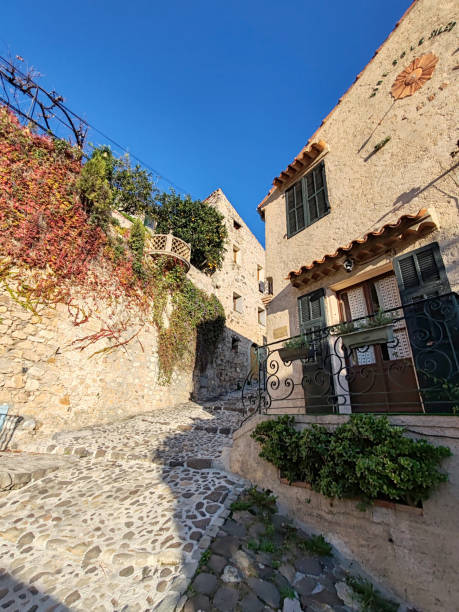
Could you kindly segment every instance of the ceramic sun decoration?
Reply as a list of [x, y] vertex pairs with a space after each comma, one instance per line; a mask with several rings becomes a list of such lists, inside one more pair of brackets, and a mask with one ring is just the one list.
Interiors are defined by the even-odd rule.
[[413, 60], [397, 77], [392, 86], [391, 91], [392, 96], [397, 100], [411, 95], [423, 86], [431, 77], [439, 58], [432, 53], [428, 53]]

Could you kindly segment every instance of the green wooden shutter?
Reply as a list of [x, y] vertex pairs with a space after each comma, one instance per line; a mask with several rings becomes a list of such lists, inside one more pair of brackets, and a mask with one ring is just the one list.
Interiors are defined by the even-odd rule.
[[450, 292], [450, 287], [445, 268], [442, 259], [438, 243], [434, 243], [420, 248], [398, 257], [394, 259], [394, 269], [397, 279], [402, 303], [410, 303], [424, 298], [441, 295]]
[[298, 300], [300, 332], [305, 333], [325, 327], [324, 299], [324, 289], [319, 290], [301, 297]]
[[[450, 294], [450, 287], [438, 244], [433, 243], [394, 259], [394, 267], [399, 287], [416, 372], [424, 408], [427, 413], [451, 412], [452, 404], [442, 385], [444, 381], [453, 386], [459, 383], [459, 365], [456, 348], [459, 344], [459, 306], [456, 294]], [[434, 300], [435, 308], [431, 308], [430, 300], [422, 301], [426, 298], [433, 298], [437, 296], [445, 296], [439, 300]]]

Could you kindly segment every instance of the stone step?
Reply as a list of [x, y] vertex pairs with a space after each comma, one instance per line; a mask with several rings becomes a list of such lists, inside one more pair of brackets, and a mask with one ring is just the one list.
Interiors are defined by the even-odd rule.
[[0, 496], [4, 495], [13, 490], [19, 489], [34, 481], [44, 477], [48, 473], [64, 468], [71, 467], [78, 460], [74, 457], [64, 457], [53, 454], [25, 453], [5, 451], [0, 453]]

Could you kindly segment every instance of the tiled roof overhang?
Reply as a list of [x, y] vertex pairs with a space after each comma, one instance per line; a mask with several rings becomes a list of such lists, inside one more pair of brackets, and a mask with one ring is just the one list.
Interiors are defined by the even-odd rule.
[[437, 224], [428, 209], [421, 209], [418, 213], [402, 215], [396, 222], [386, 224], [379, 229], [365, 234], [363, 238], [354, 239], [347, 245], [339, 247], [334, 253], [325, 254], [320, 260], [312, 260], [311, 264], [302, 266], [299, 270], [291, 270], [286, 278], [294, 286], [303, 286], [312, 281], [325, 277], [342, 269], [342, 262], [337, 261], [341, 258], [352, 257], [357, 264], [365, 262], [374, 258], [392, 248], [399, 242], [417, 238], [437, 228]]
[[273, 185], [268, 193], [261, 203], [257, 206], [259, 210], [276, 189], [283, 189], [296, 180], [304, 171], [308, 169], [319, 156], [329, 148], [323, 140], [318, 141], [303, 148], [301, 152], [295, 157], [291, 164], [276, 177], [273, 180]]
[[[354, 81], [345, 93], [339, 99], [337, 104], [322, 121], [319, 127], [310, 138], [306, 146], [289, 166], [288, 168], [293, 164], [294, 164], [298, 157], [302, 155], [307, 148], [312, 139], [315, 138], [321, 128], [336, 110], [342, 101], [348, 94], [366, 69], [373, 61], [385, 44], [393, 34], [398, 27], [410, 12], [419, 0], [413, 0], [411, 5], [406, 10], [400, 19], [395, 25], [393, 29], [382, 44], [377, 48], [367, 65], [356, 77]], [[258, 204], [257, 209], [262, 218], [264, 218], [264, 212], [263, 208], [268, 201], [270, 197], [276, 190], [278, 188], [275, 184], [276, 179], [274, 179], [272, 187], [262, 201]], [[278, 176], [282, 176], [282, 173]]]

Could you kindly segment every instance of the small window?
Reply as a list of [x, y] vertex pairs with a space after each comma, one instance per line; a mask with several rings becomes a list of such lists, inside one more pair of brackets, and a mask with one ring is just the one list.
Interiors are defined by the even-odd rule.
[[270, 295], [273, 295], [273, 281], [272, 277], [267, 277], [266, 280], [266, 293]]
[[257, 281], [261, 281], [264, 280], [263, 270], [262, 266], [258, 265], [257, 266]]
[[261, 325], [265, 326], [266, 324], [266, 311], [263, 309], [259, 307], [258, 310], [258, 323]]
[[241, 224], [235, 220], [233, 220], [233, 224], [234, 228], [238, 230], [241, 229]]
[[231, 341], [231, 350], [236, 353], [238, 353], [240, 339], [236, 337], [233, 337]]
[[243, 297], [236, 293], [233, 293], [233, 310], [236, 312], [242, 313], [243, 309]]
[[325, 175], [325, 167], [323, 162], [307, 174], [299, 181], [286, 191], [285, 195], [286, 203], [287, 227], [287, 233], [288, 237], [292, 236], [321, 218], [329, 212], [329, 205], [326, 186]]
[[233, 245], [233, 262], [239, 264], [240, 262], [240, 249], [235, 245]]

